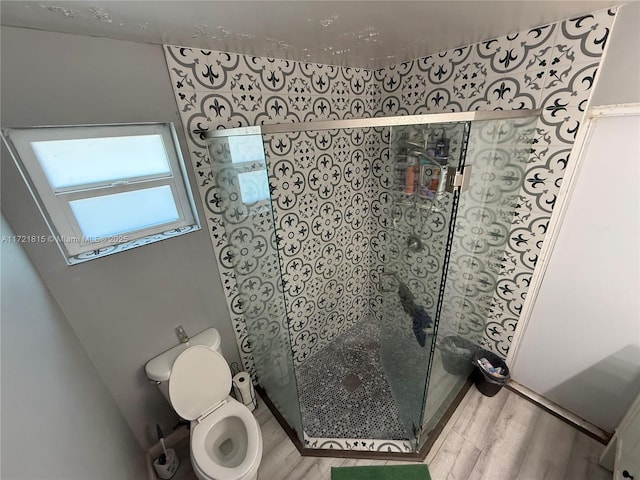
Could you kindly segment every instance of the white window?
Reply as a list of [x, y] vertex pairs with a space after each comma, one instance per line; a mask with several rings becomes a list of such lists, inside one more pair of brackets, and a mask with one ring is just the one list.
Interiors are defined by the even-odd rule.
[[127, 125], [48, 127], [3, 129], [3, 136], [52, 233], [47, 240], [57, 242], [69, 264], [73, 264], [196, 230], [200, 228], [178, 143], [172, 124], [131, 124]]

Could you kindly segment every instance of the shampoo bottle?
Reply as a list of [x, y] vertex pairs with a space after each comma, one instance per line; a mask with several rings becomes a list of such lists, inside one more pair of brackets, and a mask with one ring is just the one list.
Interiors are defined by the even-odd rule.
[[404, 190], [406, 194], [413, 194], [415, 191], [415, 182], [416, 178], [415, 171], [416, 169], [414, 165], [409, 165], [406, 170], [405, 175], [405, 190]]

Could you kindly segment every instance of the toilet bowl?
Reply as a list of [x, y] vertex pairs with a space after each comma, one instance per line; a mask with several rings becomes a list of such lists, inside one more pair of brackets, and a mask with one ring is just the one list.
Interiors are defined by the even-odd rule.
[[257, 478], [257, 473], [262, 454], [262, 436], [257, 420], [246, 406], [229, 396], [232, 382], [231, 373], [225, 359], [217, 352], [201, 345], [195, 345], [184, 350], [176, 359], [172, 367], [169, 382], [169, 399], [176, 412], [183, 418], [191, 421], [191, 461], [196, 476], [201, 480], [253, 480]]
[[196, 425], [192, 425], [191, 434], [191, 454], [192, 464], [197, 476], [202, 480], [215, 479], [237, 479], [248, 480], [257, 478], [257, 472], [262, 453], [262, 443], [258, 425], [249, 409], [230, 397], [227, 404], [206, 417], [204, 421]]

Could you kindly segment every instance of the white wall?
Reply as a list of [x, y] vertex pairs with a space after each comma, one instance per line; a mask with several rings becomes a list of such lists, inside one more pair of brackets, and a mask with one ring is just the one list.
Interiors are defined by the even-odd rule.
[[607, 53], [601, 68], [600, 77], [594, 91], [591, 101], [591, 106], [631, 103], [640, 102], [640, 47], [640, 1], [635, 0], [623, 5], [617, 13]]
[[640, 228], [640, 114], [635, 116], [598, 119], [585, 157], [553, 252], [513, 367], [513, 379], [596, 425], [611, 432], [628, 408], [640, 389]]
[[[640, 133], [636, 116], [635, 124], [613, 119], [600, 120], [581, 170], [546, 273], [512, 368], [515, 380], [606, 430], [612, 430], [640, 387], [640, 311], [638, 296], [640, 289], [639, 229], [640, 207], [639, 191]], [[610, 37], [608, 49], [591, 100], [591, 106], [640, 102], [640, 2], [629, 2], [620, 8]]]
[[[143, 369], [145, 361], [178, 343], [173, 328], [181, 323], [190, 335], [212, 326], [221, 330], [223, 352], [228, 361], [238, 361], [237, 349], [211, 244], [205, 226], [203, 230], [70, 267], [53, 244], [24, 244], [26, 252], [74, 330], [140, 443], [147, 447], [155, 438], [155, 423], [159, 422], [168, 433], [178, 420], [155, 386], [147, 382]], [[161, 46], [9, 27], [1, 28], [2, 123], [4, 127], [122, 122], [174, 122], [180, 138], [184, 157], [189, 158]], [[2, 149], [2, 211], [16, 233], [24, 235], [48, 235], [47, 228], [3, 144]], [[200, 221], [206, 226], [201, 206], [198, 202]], [[195, 191], [196, 180], [190, 171], [190, 180]]]
[[1, 412], [2, 422], [1, 439], [2, 479], [83, 479], [141, 479], [144, 474], [144, 454], [94, 367], [60, 309], [45, 287], [20, 245], [10, 241], [13, 233], [2, 216], [1, 235], [1, 313], [2, 325], [1, 348]]

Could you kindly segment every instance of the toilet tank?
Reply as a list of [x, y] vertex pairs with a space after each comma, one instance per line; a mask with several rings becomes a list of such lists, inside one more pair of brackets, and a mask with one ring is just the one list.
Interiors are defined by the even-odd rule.
[[145, 366], [145, 371], [148, 378], [156, 384], [169, 403], [168, 381], [170, 377], [172, 368], [175, 361], [180, 354], [189, 347], [197, 345], [203, 345], [222, 354], [220, 347], [220, 335], [216, 328], [209, 328], [190, 338], [188, 342], [180, 344], [151, 359]]

